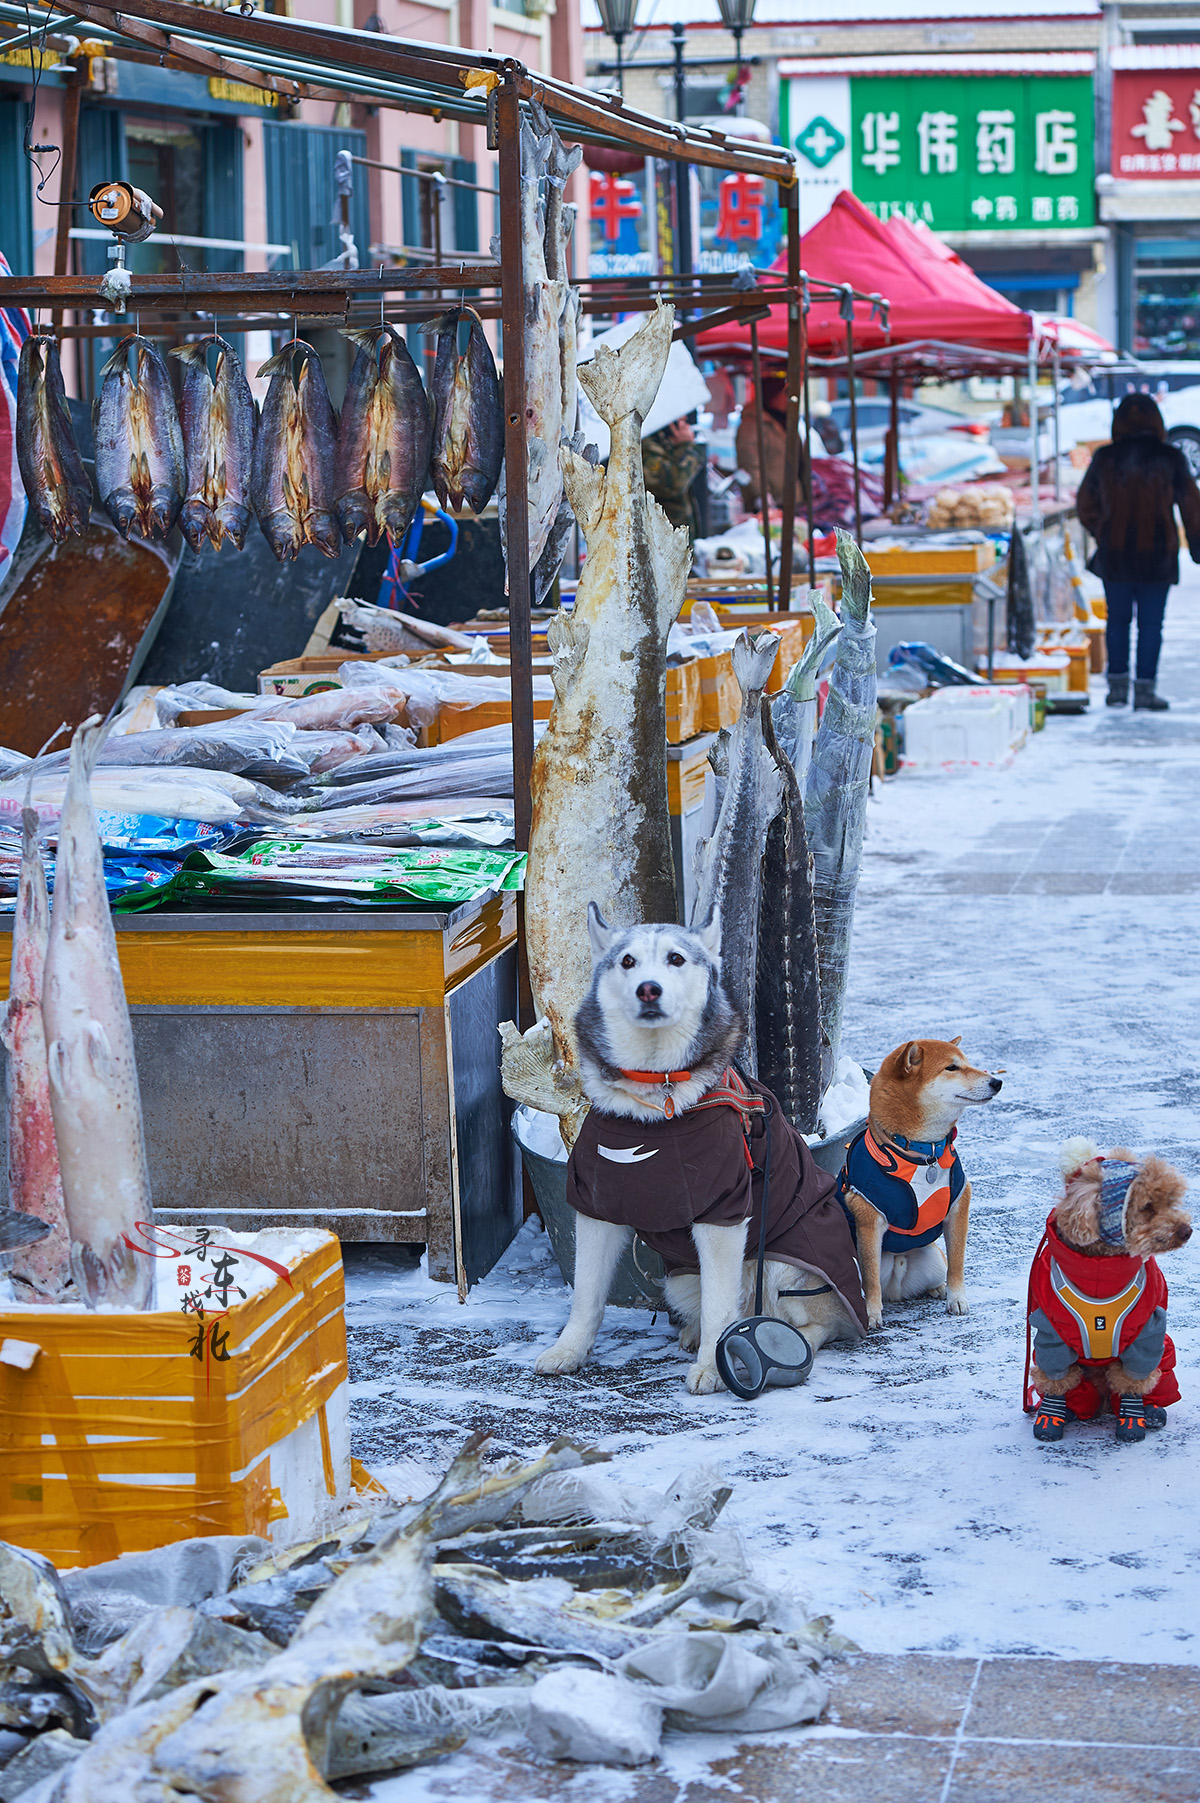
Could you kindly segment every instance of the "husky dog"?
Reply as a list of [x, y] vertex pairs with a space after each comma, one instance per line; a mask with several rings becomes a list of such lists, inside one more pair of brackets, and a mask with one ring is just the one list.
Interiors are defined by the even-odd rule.
[[[570, 1317], [559, 1339], [535, 1363], [542, 1375], [578, 1370], [594, 1345], [617, 1264], [634, 1228], [661, 1250], [669, 1270], [663, 1289], [671, 1312], [684, 1323], [679, 1344], [698, 1355], [687, 1376], [687, 1390], [701, 1395], [721, 1388], [715, 1360], [717, 1342], [727, 1326], [751, 1310], [757, 1259], [746, 1258], [747, 1220], [726, 1199], [749, 1194], [745, 1132], [733, 1107], [698, 1105], [727, 1073], [746, 1028], [721, 983], [719, 914], [697, 931], [660, 923], [611, 929], [592, 903], [587, 917], [593, 957], [593, 982], [575, 1021], [583, 1086], [592, 1105], [568, 1170], [568, 1197], [576, 1208], [575, 1283]], [[804, 1330], [814, 1350], [827, 1338], [862, 1332], [838, 1290], [825, 1285], [810, 1303], [778, 1295], [799, 1277], [796, 1264], [767, 1259], [764, 1310]], [[791, 1129], [776, 1105], [770, 1215], [798, 1195], [808, 1154], [791, 1146]], [[849, 1231], [833, 1199], [829, 1205], [853, 1268]], [[758, 1093], [743, 1092], [762, 1114]]]

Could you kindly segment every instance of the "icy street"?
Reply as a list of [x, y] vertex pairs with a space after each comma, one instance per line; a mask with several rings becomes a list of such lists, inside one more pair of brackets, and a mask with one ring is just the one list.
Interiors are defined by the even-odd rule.
[[1061, 1447], [1037, 1446], [1021, 1409], [1026, 1274], [1054, 1193], [1059, 1142], [1076, 1133], [1158, 1154], [1196, 1174], [1197, 1028], [1196, 932], [1200, 853], [1195, 830], [1200, 744], [1200, 584], [1172, 592], [1160, 682], [1170, 715], [1105, 710], [1099, 681], [1087, 717], [1050, 720], [1007, 770], [896, 779], [871, 802], [843, 1048], [869, 1069], [905, 1038], [961, 1033], [973, 1058], [1006, 1074], [999, 1101], [965, 1115], [959, 1145], [975, 1190], [967, 1268], [970, 1316], [952, 1319], [937, 1302], [889, 1305], [884, 1328], [858, 1347], [821, 1351], [807, 1387], [747, 1402], [685, 1395], [686, 1366], [665, 1316], [610, 1308], [592, 1364], [574, 1378], [537, 1378], [532, 1361], [561, 1325], [569, 1303], [544, 1235], [532, 1221], [466, 1304], [397, 1258], [348, 1249], [354, 1451], [403, 1495], [477, 1427], [489, 1428], [499, 1448], [526, 1451], [567, 1432], [614, 1452], [622, 1479], [662, 1486], [688, 1465], [717, 1462], [735, 1488], [727, 1513], [761, 1568], [802, 1591], [869, 1653], [1055, 1654], [1078, 1658], [1200, 1664], [1194, 1467], [1200, 1444], [1200, 1241], [1164, 1260], [1183, 1397], [1164, 1432], [1135, 1447], [1115, 1446], [1111, 1420], [1071, 1427]]

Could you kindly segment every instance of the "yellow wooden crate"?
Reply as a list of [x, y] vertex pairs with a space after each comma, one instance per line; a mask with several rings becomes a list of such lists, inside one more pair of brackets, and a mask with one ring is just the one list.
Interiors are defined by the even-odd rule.
[[[0, 1337], [40, 1348], [28, 1371], [0, 1359], [0, 1538], [43, 1553], [59, 1566], [90, 1565], [194, 1536], [268, 1533], [287, 1512], [271, 1472], [271, 1453], [291, 1432], [317, 1416], [325, 1489], [332, 1499], [339, 1489], [325, 1407], [347, 1376], [343, 1270], [339, 1241], [330, 1234], [326, 1243], [302, 1256], [284, 1279], [218, 1317], [159, 1311], [144, 1314], [22, 1310], [0, 1315]], [[202, 1328], [204, 1351], [198, 1358], [192, 1349]]]

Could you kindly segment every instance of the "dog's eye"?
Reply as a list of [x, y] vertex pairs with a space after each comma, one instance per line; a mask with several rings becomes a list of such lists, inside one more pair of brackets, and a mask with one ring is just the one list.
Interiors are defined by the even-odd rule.
[[947, 1071], [952, 1073], [957, 1071], [961, 1068], [955, 1064], [951, 1064], [946, 1067]]
[[683, 955], [674, 951], [667, 955], [666, 961], [669, 965], [677, 967], [682, 966], [687, 962]]
[[632, 955], [627, 953], [621, 960], [622, 968], [626, 969], [630, 969], [634, 968], [636, 964], [636, 960]]

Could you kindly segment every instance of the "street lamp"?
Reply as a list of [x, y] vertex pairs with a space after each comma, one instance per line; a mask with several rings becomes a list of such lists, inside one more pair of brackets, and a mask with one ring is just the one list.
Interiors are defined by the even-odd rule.
[[[604, 32], [614, 40], [616, 55], [616, 70], [618, 91], [623, 93], [622, 46], [624, 38], [633, 30], [637, 12], [638, 0], [597, 0]], [[754, 0], [750, 0], [750, 9], [752, 13]]]
[[723, 23], [733, 36], [735, 41], [735, 53], [739, 70], [741, 65], [741, 47], [743, 33], [752, 25], [756, 0], [717, 0]]

